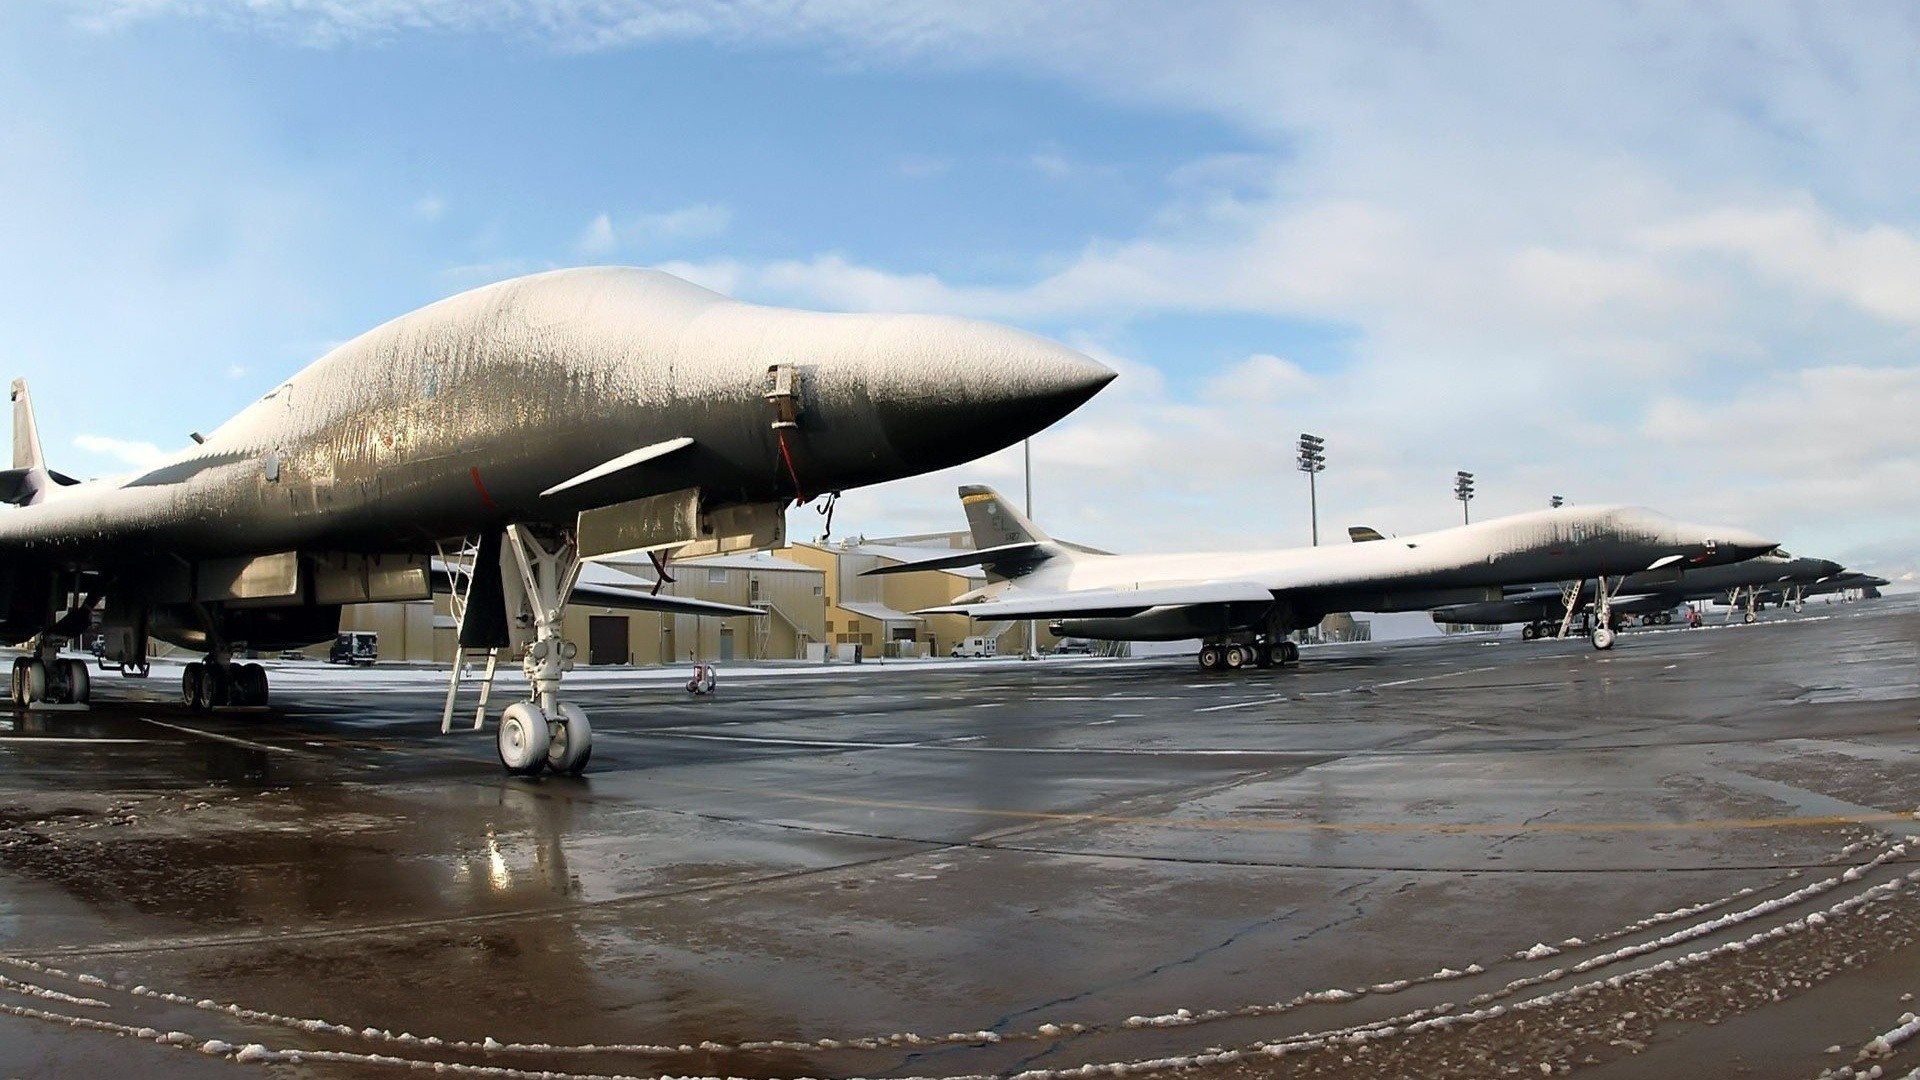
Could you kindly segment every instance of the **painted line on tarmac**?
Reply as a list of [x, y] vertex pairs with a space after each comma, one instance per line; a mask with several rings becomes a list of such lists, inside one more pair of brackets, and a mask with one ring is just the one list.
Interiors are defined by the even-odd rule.
[[137, 746], [143, 744], [150, 746], [164, 742], [174, 742], [163, 738], [88, 738], [88, 736], [58, 736], [58, 734], [0, 734], [0, 746], [5, 746], [11, 742], [77, 742], [91, 746]]
[[299, 750], [256, 742], [222, 734], [165, 722], [139, 715], [136, 719], [159, 727], [205, 739], [252, 750], [290, 754], [301, 754]]
[[1493, 671], [1498, 669], [1497, 665], [1465, 669], [1437, 674], [1331, 690], [1306, 691], [1295, 694], [1286, 694], [1251, 700], [1204, 707], [1195, 710], [1196, 713], [1207, 713], [1276, 704], [1298, 697], [1336, 696], [1392, 688], [1441, 679]]
[[[1235, 757], [1298, 757], [1299, 751], [1225, 748], [1205, 749], [1159, 749], [1136, 747], [1035, 747], [958, 745], [959, 741], [893, 742], [846, 740], [820, 740], [765, 736], [728, 735], [664, 730], [630, 731], [603, 729], [595, 734], [647, 738], [662, 738], [744, 743], [814, 749], [917, 750], [980, 753]], [[964, 741], [983, 737], [965, 736]]]
[[[930, 812], [1021, 820], [1240, 832], [1479, 835], [1693, 832], [1812, 828], [1904, 823], [1920, 832], [1920, 820], [1911, 812], [1880, 812], [1664, 821], [1520, 822], [1368, 821], [1335, 822], [1283, 819], [1211, 819], [1108, 814], [1093, 812], [1025, 810], [812, 794], [799, 792], [754, 790], [755, 795], [861, 808]], [[653, 780], [662, 785], [709, 792], [746, 793], [743, 789]]]

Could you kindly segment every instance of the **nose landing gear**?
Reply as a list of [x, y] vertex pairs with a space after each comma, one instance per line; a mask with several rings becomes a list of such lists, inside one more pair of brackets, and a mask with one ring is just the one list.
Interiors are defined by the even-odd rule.
[[584, 772], [592, 753], [592, 728], [584, 711], [559, 697], [562, 677], [572, 669], [578, 647], [563, 638], [563, 616], [579, 572], [578, 548], [572, 536], [564, 533], [552, 545], [543, 542], [524, 526], [509, 526], [506, 540], [532, 612], [535, 635], [522, 662], [531, 691], [529, 700], [513, 703], [502, 714], [498, 736], [499, 761], [511, 775], [532, 776], [545, 769], [575, 777]]

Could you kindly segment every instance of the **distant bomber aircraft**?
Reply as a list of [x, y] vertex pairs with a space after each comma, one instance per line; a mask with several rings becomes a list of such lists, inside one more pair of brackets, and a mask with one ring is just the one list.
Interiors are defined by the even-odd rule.
[[[580, 772], [591, 750], [587, 717], [558, 693], [576, 650], [561, 635], [581, 560], [621, 552], [689, 555], [772, 546], [782, 541], [787, 502], [947, 467], [1018, 442], [1073, 410], [1113, 378], [1112, 371], [1061, 345], [996, 325], [948, 317], [810, 313], [744, 304], [655, 270], [592, 268], [555, 271], [472, 290], [395, 319], [333, 350], [183, 452], [139, 475], [77, 483], [46, 468], [24, 384], [14, 383], [14, 468], [0, 473], [0, 498], [18, 507], [0, 514], [0, 636], [32, 646], [13, 666], [14, 703], [85, 703], [90, 691], [86, 665], [56, 656], [60, 642], [84, 632], [103, 600], [104, 660], [144, 675], [149, 635], [206, 654], [185, 668], [182, 695], [192, 708], [266, 703], [265, 670], [232, 661], [236, 646], [275, 650], [331, 639], [343, 604], [426, 599], [435, 585], [435, 550], [467, 551], [458, 640], [463, 649], [522, 646], [531, 699], [509, 705], [500, 721], [499, 756], [508, 770]], [[593, 603], [698, 614], [754, 615], [756, 609], [601, 588]]]
[[1807, 596], [1839, 594], [1857, 594], [1860, 599], [1876, 599], [1881, 597], [1880, 589], [1892, 584], [1889, 579], [1859, 572], [1845, 572], [1806, 588], [1797, 594], [1802, 599]]
[[[1580, 506], [1518, 515], [1422, 534], [1337, 546], [1258, 551], [1117, 555], [1095, 554], [1054, 541], [988, 487], [962, 486], [959, 492], [978, 550], [867, 571], [876, 574], [979, 564], [988, 570], [990, 584], [930, 613], [961, 613], [977, 619], [1058, 618], [1053, 629], [1064, 636], [1110, 640], [1203, 640], [1199, 664], [1209, 670], [1297, 660], [1298, 649], [1284, 635], [1317, 623], [1331, 612], [1424, 610], [1447, 604], [1496, 599], [1505, 583], [1611, 576], [1735, 562], [1772, 550], [1775, 543], [1745, 530], [1688, 525], [1638, 507]], [[1592, 634], [1594, 648], [1611, 648], [1614, 632], [1602, 622]], [[1599, 601], [1603, 610], [1613, 594], [1604, 588]]]
[[[1676, 575], [1658, 571], [1627, 576], [1613, 592], [1611, 607], [1613, 616], [1661, 614], [1686, 601], [1745, 595], [1751, 599], [1764, 587], [1792, 589], [1813, 585], [1843, 571], [1841, 565], [1828, 560], [1793, 556], [1778, 551], [1738, 563], [1685, 568]], [[1589, 582], [1570, 585], [1544, 584], [1511, 591], [1499, 601], [1445, 606], [1432, 611], [1434, 622], [1475, 625], [1525, 624], [1522, 634], [1527, 639], [1552, 635], [1567, 623], [1567, 600], [1572, 595], [1574, 611], [1589, 610], [1596, 593]], [[1745, 621], [1755, 621], [1750, 606]]]

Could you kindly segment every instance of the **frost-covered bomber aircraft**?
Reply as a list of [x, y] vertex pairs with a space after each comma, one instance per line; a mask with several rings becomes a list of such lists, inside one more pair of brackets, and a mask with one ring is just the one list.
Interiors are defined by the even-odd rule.
[[[561, 635], [581, 560], [622, 552], [692, 555], [773, 546], [782, 542], [788, 502], [950, 466], [1015, 443], [1076, 408], [1114, 377], [1109, 369], [1063, 346], [998, 325], [942, 316], [817, 314], [741, 303], [661, 272], [623, 267], [552, 271], [472, 290], [402, 316], [336, 348], [164, 464], [137, 475], [77, 483], [46, 468], [24, 384], [14, 383], [14, 469], [0, 472], [0, 568], [0, 640], [31, 642], [12, 670], [15, 704], [86, 702], [90, 688], [86, 664], [56, 656], [61, 642], [85, 631], [101, 603], [105, 661], [144, 675], [149, 636], [206, 654], [183, 672], [183, 696], [192, 707], [266, 703], [265, 670], [232, 661], [232, 649], [302, 647], [334, 636], [342, 604], [427, 599], [436, 584], [436, 550], [467, 551], [459, 643], [464, 649], [522, 646], [531, 697], [505, 709], [498, 734], [501, 762], [513, 772], [580, 771], [591, 749], [586, 715], [558, 695], [575, 650]], [[604, 588], [593, 603], [699, 614], [754, 616], [756, 609]]]
[[[1629, 575], [1615, 588], [1611, 605], [1613, 615], [1665, 616], [1681, 602], [1725, 597], [1734, 604], [1744, 595], [1747, 599], [1746, 622], [1754, 622], [1753, 604], [1763, 589], [1781, 589], [1788, 593], [1814, 585], [1844, 571], [1837, 562], [1774, 551], [1739, 563], [1685, 568], [1676, 576], [1659, 572]], [[1577, 582], [1570, 585], [1546, 584], [1510, 590], [1498, 601], [1437, 607], [1431, 614], [1435, 622], [1493, 626], [1523, 622], [1523, 638], [1548, 637], [1566, 625], [1569, 599], [1575, 612], [1590, 610], [1595, 593], [1591, 582]]]
[[[1563, 507], [1419, 534], [1344, 545], [1259, 551], [1118, 555], [1098, 554], [1053, 540], [988, 487], [962, 486], [959, 493], [978, 550], [867, 571], [876, 574], [979, 564], [987, 570], [990, 584], [929, 612], [965, 614], [975, 619], [1057, 619], [1052, 629], [1064, 636], [1111, 640], [1203, 640], [1199, 664], [1209, 670], [1297, 659], [1298, 650], [1284, 635], [1316, 624], [1330, 612], [1424, 610], [1448, 604], [1499, 599], [1504, 584], [1545, 580], [1608, 579], [1636, 572], [1678, 574], [1683, 567], [1737, 562], [1775, 549], [1774, 542], [1746, 530], [1689, 525], [1643, 508], [1618, 506]], [[1604, 618], [1591, 637], [1595, 649], [1611, 648], [1614, 635]], [[1616, 586], [1603, 584], [1597, 601], [1604, 611]]]

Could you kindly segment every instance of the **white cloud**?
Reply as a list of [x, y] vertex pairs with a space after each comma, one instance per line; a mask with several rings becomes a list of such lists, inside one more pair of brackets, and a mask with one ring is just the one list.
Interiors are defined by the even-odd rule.
[[440, 220], [446, 212], [446, 205], [443, 199], [437, 195], [429, 194], [417, 199], [412, 208], [414, 215], [421, 220], [427, 222], [434, 222]]
[[582, 232], [575, 246], [582, 253], [595, 255], [607, 253], [614, 249], [618, 241], [609, 215], [603, 212], [595, 217]]
[[72, 443], [79, 449], [109, 458], [137, 469], [151, 468], [163, 462], [170, 454], [151, 443], [83, 433], [75, 436]]
[[1047, 148], [1030, 155], [1028, 160], [1034, 169], [1049, 178], [1058, 180], [1067, 178], [1075, 170], [1072, 163], [1058, 148]]
[[661, 212], [639, 214], [616, 221], [610, 214], [603, 212], [590, 221], [574, 244], [581, 254], [603, 255], [621, 248], [709, 238], [725, 233], [731, 222], [731, 212], [724, 206], [702, 203]]
[[236, 363], [230, 363], [226, 369], [226, 373], [229, 379], [243, 379], [248, 373], [248, 369], [243, 365]]
[[1848, 228], [1809, 202], [1775, 207], [1725, 207], [1649, 229], [1645, 242], [1655, 250], [1720, 254], [1735, 257], [1766, 278], [1808, 296], [1841, 301], [1890, 322], [1920, 328], [1920, 235], [1884, 222]]

